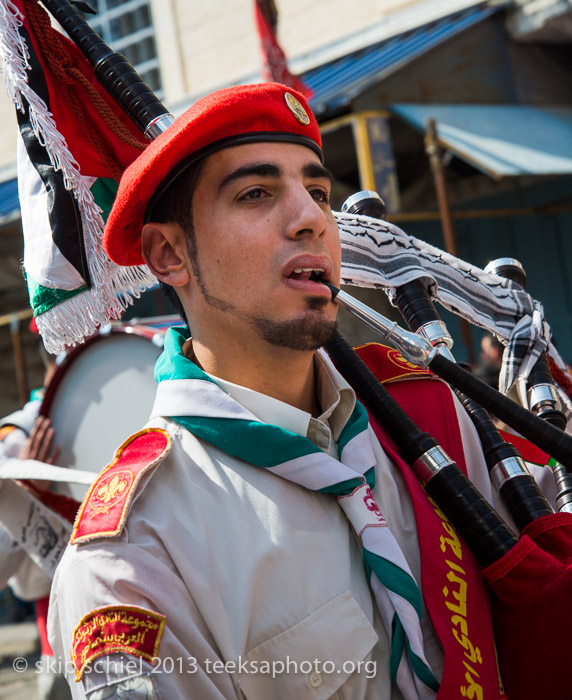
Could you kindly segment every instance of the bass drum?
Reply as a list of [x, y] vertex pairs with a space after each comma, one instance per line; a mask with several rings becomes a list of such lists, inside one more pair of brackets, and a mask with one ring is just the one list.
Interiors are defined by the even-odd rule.
[[[130, 323], [110, 323], [79, 346], [71, 349], [59, 364], [47, 388], [39, 414], [49, 417], [55, 430], [55, 442], [61, 449], [58, 465], [97, 473], [112, 460], [116, 450], [129, 435], [139, 430], [148, 421], [154, 400], [157, 386], [154, 380], [154, 365], [163, 348], [164, 335], [169, 327], [181, 321], [175, 317], [163, 317]], [[66, 493], [81, 501], [88, 487], [78, 484], [65, 485]]]

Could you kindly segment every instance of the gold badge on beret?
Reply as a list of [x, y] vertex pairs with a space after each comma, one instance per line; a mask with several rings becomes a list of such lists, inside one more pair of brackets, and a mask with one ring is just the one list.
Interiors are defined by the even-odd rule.
[[310, 119], [306, 111], [302, 105], [296, 97], [287, 91], [284, 96], [287, 106], [298, 122], [304, 125], [310, 125]]

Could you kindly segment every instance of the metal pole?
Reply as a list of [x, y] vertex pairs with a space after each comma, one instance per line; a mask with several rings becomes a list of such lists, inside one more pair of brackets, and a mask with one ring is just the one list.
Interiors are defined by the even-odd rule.
[[[435, 119], [429, 118], [425, 138], [425, 148], [432, 171], [439, 210], [445, 247], [446, 251], [458, 258], [458, 250], [446, 185], [445, 176], [438, 139]], [[463, 341], [467, 349], [469, 362], [475, 364], [475, 356], [469, 324], [464, 318], [459, 318]]]
[[13, 314], [10, 325], [12, 343], [17, 385], [20, 405], [22, 406], [28, 401], [28, 391], [26, 370], [22, 342], [20, 323], [18, 314]]

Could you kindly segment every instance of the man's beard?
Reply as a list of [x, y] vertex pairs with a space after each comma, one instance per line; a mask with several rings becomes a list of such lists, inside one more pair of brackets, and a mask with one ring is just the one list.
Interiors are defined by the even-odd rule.
[[332, 338], [336, 328], [336, 322], [325, 319], [320, 311], [330, 302], [328, 300], [311, 298], [306, 299], [308, 309], [307, 314], [301, 318], [285, 321], [279, 321], [256, 315], [243, 312], [230, 302], [219, 298], [208, 292], [201, 270], [194, 232], [187, 233], [187, 244], [189, 256], [199, 291], [207, 303], [215, 309], [232, 314], [251, 325], [261, 339], [275, 346], [296, 351], [314, 351], [326, 343]]
[[251, 321], [262, 339], [271, 344], [280, 347], [300, 351], [314, 351], [331, 339], [336, 329], [336, 323], [325, 319], [321, 316], [312, 313], [301, 318], [288, 321], [277, 321], [260, 317], [251, 317]]

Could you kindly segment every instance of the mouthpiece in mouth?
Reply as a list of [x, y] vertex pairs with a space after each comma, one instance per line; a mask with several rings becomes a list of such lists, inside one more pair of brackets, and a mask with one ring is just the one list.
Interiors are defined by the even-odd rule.
[[328, 282], [323, 279], [323, 273], [317, 274], [316, 272], [312, 272], [309, 279], [315, 282], [321, 283], [328, 287], [331, 293], [332, 302], [341, 290], [332, 284]]

